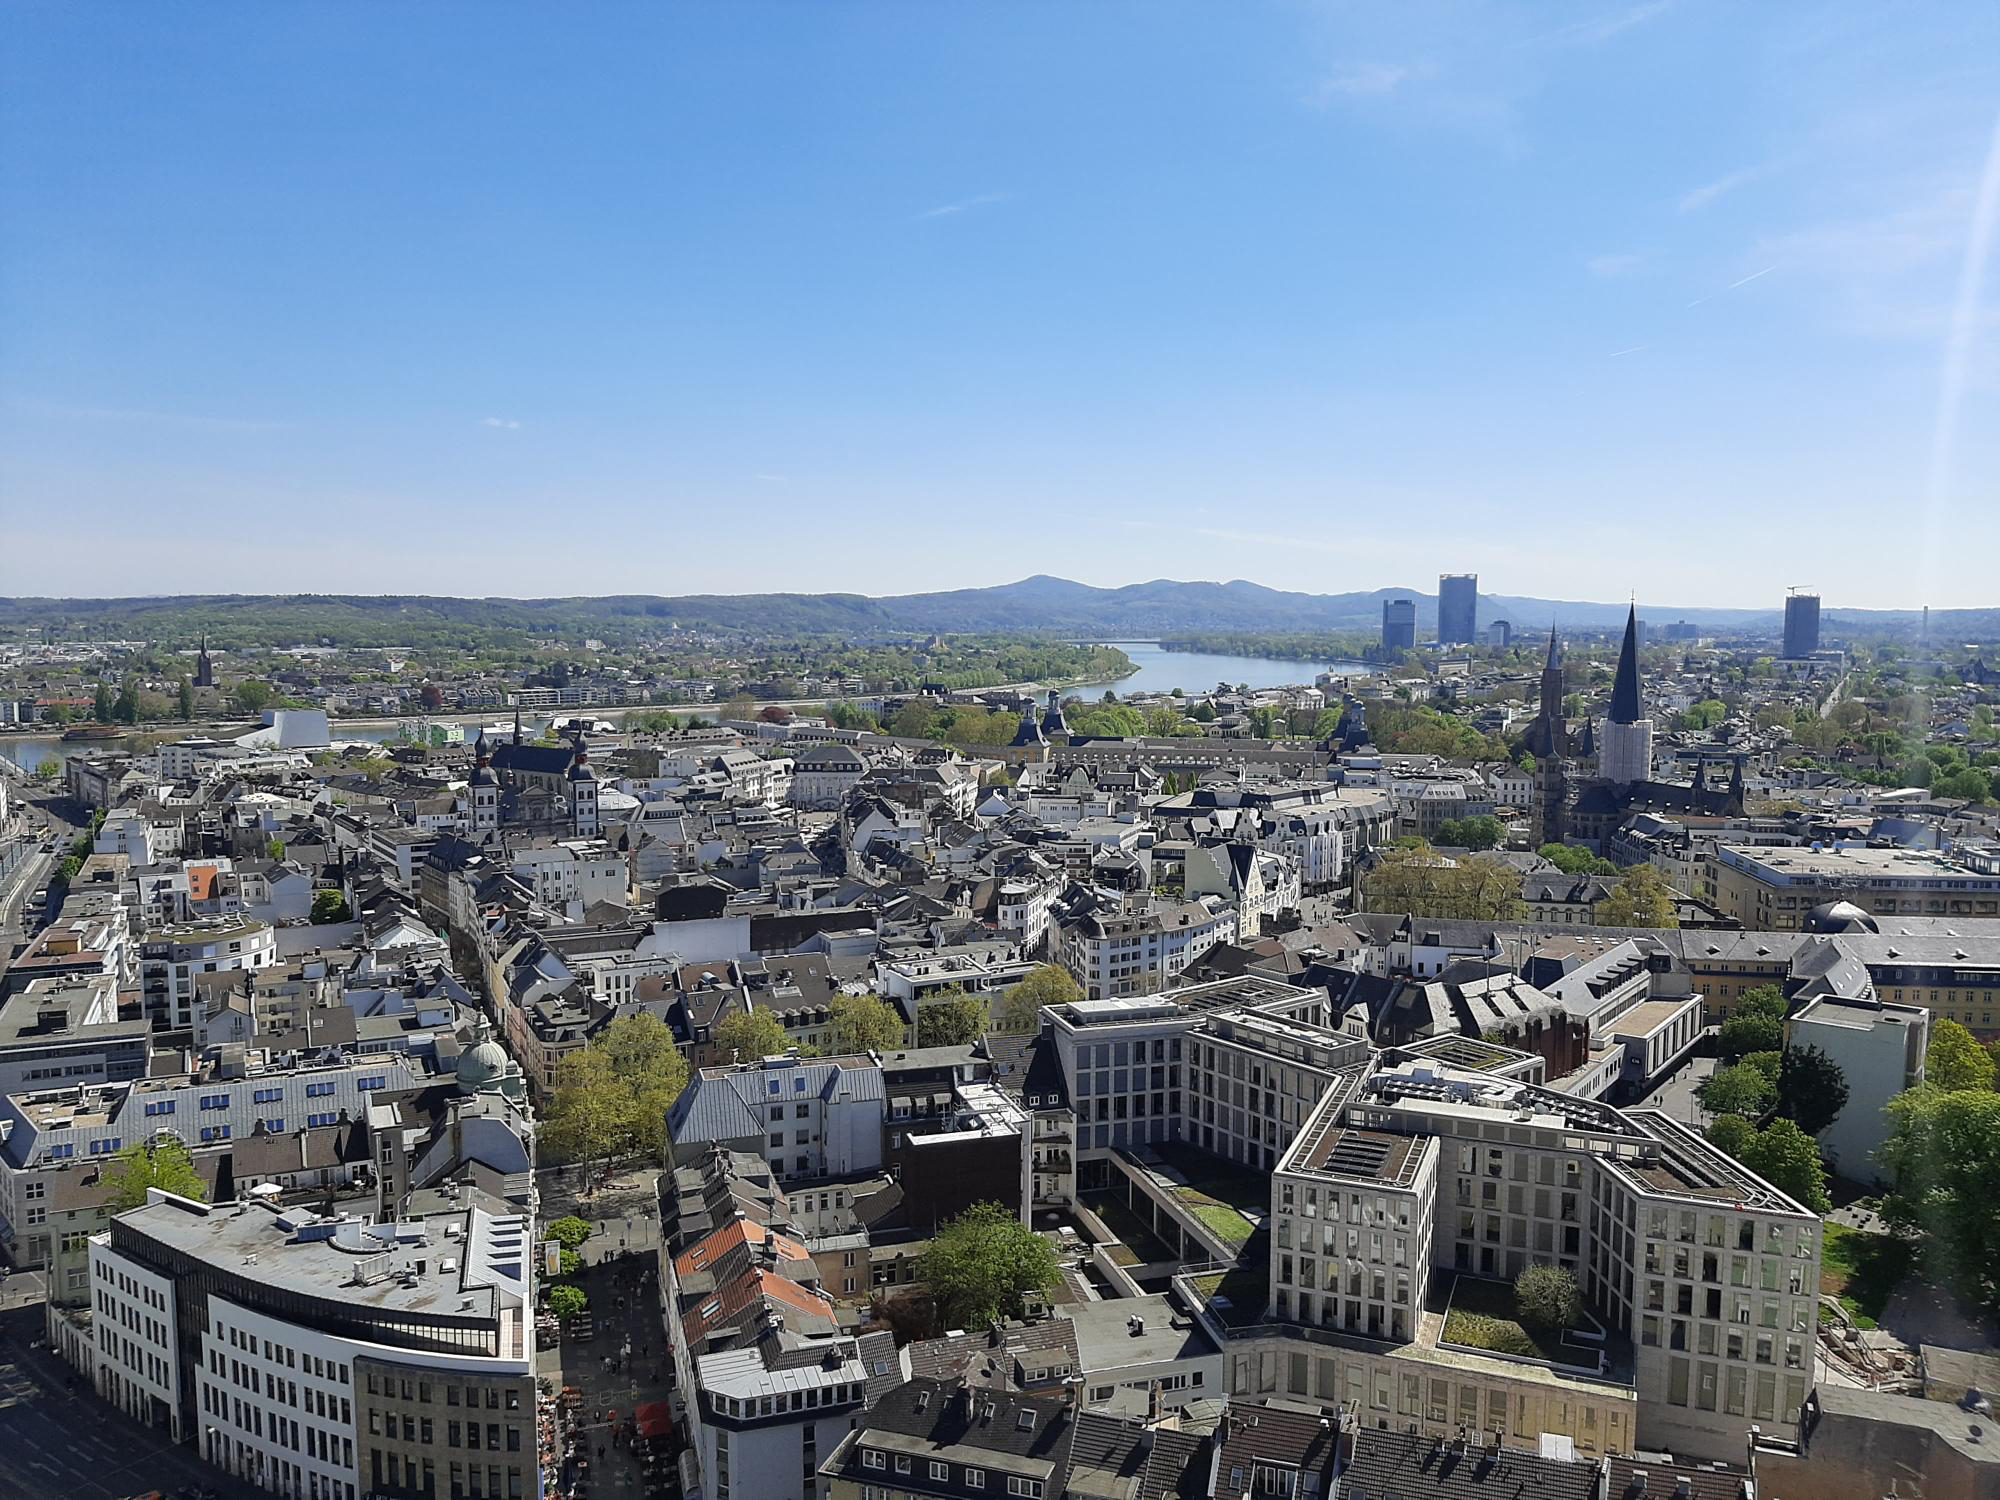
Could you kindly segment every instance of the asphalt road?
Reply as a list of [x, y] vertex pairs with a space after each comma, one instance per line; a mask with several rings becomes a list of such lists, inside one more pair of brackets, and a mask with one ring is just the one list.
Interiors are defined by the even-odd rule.
[[171, 1497], [192, 1484], [209, 1488], [229, 1500], [248, 1500], [263, 1493], [238, 1483], [201, 1461], [191, 1449], [172, 1444], [165, 1436], [137, 1424], [102, 1401], [79, 1382], [74, 1393], [67, 1388], [75, 1372], [48, 1348], [32, 1349], [28, 1344], [41, 1335], [43, 1312], [39, 1302], [0, 1313], [4, 1341], [0, 1341], [0, 1500], [121, 1500], [157, 1489]]

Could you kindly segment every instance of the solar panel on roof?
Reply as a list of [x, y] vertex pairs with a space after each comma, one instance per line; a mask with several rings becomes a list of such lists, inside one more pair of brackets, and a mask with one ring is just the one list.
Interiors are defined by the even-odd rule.
[[1326, 1164], [1328, 1168], [1346, 1174], [1360, 1176], [1377, 1176], [1386, 1164], [1391, 1148], [1390, 1142], [1377, 1138], [1357, 1136], [1351, 1133], [1344, 1133], [1335, 1142], [1328, 1154]]

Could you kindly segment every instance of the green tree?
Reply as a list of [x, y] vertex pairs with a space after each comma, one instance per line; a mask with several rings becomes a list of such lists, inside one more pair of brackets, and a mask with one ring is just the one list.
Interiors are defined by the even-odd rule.
[[892, 719], [889, 728], [891, 734], [899, 737], [925, 739], [933, 738], [934, 714], [929, 705], [919, 700], [911, 700], [903, 705]]
[[852, 1055], [873, 1051], [884, 1052], [900, 1049], [905, 1043], [906, 1027], [902, 1017], [891, 1004], [877, 996], [843, 996], [834, 997], [830, 1006], [831, 1045], [835, 1054]]
[[566, 1250], [575, 1251], [594, 1233], [591, 1223], [574, 1214], [561, 1217], [549, 1223], [544, 1230], [545, 1238], [554, 1239]]
[[1008, 990], [997, 1007], [998, 1015], [997, 1030], [1013, 1034], [1026, 1034], [1038, 1029], [1040, 1011], [1045, 1007], [1068, 1004], [1084, 998], [1084, 992], [1067, 970], [1052, 964], [1043, 964]]
[[1995, 1080], [1995, 1059], [1960, 1022], [1944, 1019], [1933, 1028], [1926, 1056], [1925, 1073], [1928, 1084], [1944, 1092], [1993, 1090]]
[[1991, 780], [1987, 772], [1968, 766], [1937, 777], [1932, 783], [1931, 790], [1934, 796], [1959, 799], [1974, 803], [1982, 803], [1992, 800]]
[[1201, 724], [1213, 723], [1218, 717], [1216, 709], [1209, 700], [1203, 699], [1195, 704], [1193, 708], [1189, 710], [1188, 717], [1195, 722]]
[[565, 1055], [556, 1066], [556, 1087], [543, 1116], [540, 1137], [545, 1147], [559, 1156], [580, 1163], [587, 1182], [594, 1164], [608, 1162], [628, 1139], [632, 1128], [630, 1093], [617, 1084], [608, 1054], [601, 1047], [585, 1046]]
[[1596, 922], [1605, 926], [1652, 928], [1678, 928], [1677, 896], [1651, 865], [1638, 865], [1626, 871], [1610, 894], [1596, 906]]
[[994, 1202], [976, 1204], [942, 1227], [919, 1258], [916, 1275], [937, 1301], [943, 1325], [955, 1328], [983, 1328], [1004, 1317], [1022, 1317], [1026, 1294], [1050, 1290], [1059, 1283], [1060, 1261], [1047, 1240], [1022, 1224], [1017, 1214]]
[[1836, 1121], [1848, 1102], [1849, 1090], [1841, 1067], [1817, 1046], [1787, 1047], [1782, 1057], [1777, 1089], [1778, 1112], [1796, 1123], [1806, 1134], [1818, 1137]]
[[587, 1293], [581, 1288], [568, 1282], [551, 1287], [548, 1298], [548, 1307], [552, 1315], [565, 1322], [572, 1320], [585, 1312], [588, 1306]]
[[944, 999], [934, 998], [921, 1004], [918, 1010], [916, 1030], [918, 1047], [940, 1047], [968, 1045], [979, 1040], [985, 1033], [989, 1024], [987, 1003], [983, 998], [960, 993]]
[[1782, 993], [1776, 986], [1758, 986], [1744, 992], [1739, 998], [1736, 1011], [1720, 1028], [1718, 1040], [1723, 1056], [1738, 1059], [1751, 1052], [1779, 1051], [1783, 1044], [1783, 1020], [1786, 1008]]
[[174, 1136], [163, 1134], [151, 1142], [135, 1142], [118, 1151], [104, 1177], [111, 1194], [109, 1206], [114, 1215], [144, 1204], [151, 1187], [203, 1202], [207, 1197], [207, 1185], [196, 1170], [188, 1147]]
[[1989, 1315], [2000, 1313], [2000, 1093], [1974, 1090], [1946, 1091], [1927, 1084], [1900, 1094], [1887, 1105], [1891, 1134], [1877, 1153], [1877, 1162], [1894, 1183], [1882, 1210], [1890, 1225], [1923, 1235], [1925, 1256], [1935, 1273]]
[[112, 706], [112, 716], [116, 721], [128, 724], [136, 722], [139, 713], [137, 685], [129, 679], [122, 684], [119, 692]]
[[1536, 1263], [1525, 1268], [1515, 1283], [1516, 1316], [1526, 1326], [1548, 1331], [1557, 1331], [1575, 1326], [1582, 1314], [1582, 1298], [1574, 1276], [1568, 1270], [1552, 1264]]
[[334, 923], [345, 922], [351, 919], [351, 912], [345, 895], [337, 890], [319, 890], [313, 895], [309, 919], [314, 923]]
[[739, 1062], [751, 1062], [764, 1057], [783, 1054], [793, 1043], [781, 1025], [769, 1011], [754, 1010], [732, 1013], [716, 1025], [714, 1032], [714, 1045], [723, 1056]]
[[1744, 1166], [1818, 1215], [1831, 1211], [1832, 1203], [1826, 1187], [1826, 1173], [1816, 1141], [1791, 1120], [1779, 1119], [1757, 1133], [1738, 1156]]
[[284, 840], [275, 836], [267, 840], [266, 851], [266, 857], [274, 861], [281, 861], [285, 858], [287, 846]]
[[194, 708], [194, 698], [192, 686], [188, 677], [184, 673], [180, 678], [177, 690], [177, 714], [179, 719], [185, 722], [192, 719]]
[[1756, 1128], [1749, 1120], [1739, 1114], [1723, 1114], [1713, 1121], [1707, 1132], [1707, 1140], [1732, 1157], [1740, 1160], [1743, 1152], [1756, 1137]]
[[1510, 866], [1474, 856], [1450, 864], [1420, 839], [1408, 845], [1399, 844], [1379, 854], [1375, 865], [1363, 878], [1364, 904], [1368, 911], [1404, 913], [1420, 917], [1485, 921], [1512, 920], [1526, 912], [1520, 897], [1520, 878]]
[[1710, 1112], [1719, 1115], [1740, 1115], [1754, 1119], [1762, 1115], [1775, 1100], [1777, 1091], [1761, 1071], [1744, 1063], [1717, 1070], [1700, 1089], [1701, 1105]]
[[1782, 1054], [1777, 1049], [1745, 1053], [1741, 1059], [1742, 1064], [1757, 1070], [1775, 1090], [1782, 1072], [1783, 1063]]
[[93, 718], [100, 723], [111, 722], [113, 715], [113, 695], [108, 684], [100, 679], [96, 685], [93, 708]]
[[590, 1045], [590, 1050], [601, 1051], [609, 1063], [614, 1086], [624, 1094], [629, 1146], [664, 1166], [669, 1153], [665, 1116], [688, 1083], [689, 1069], [670, 1028], [657, 1016], [643, 1012], [615, 1019]]
[[255, 679], [245, 679], [236, 686], [232, 697], [238, 708], [248, 715], [259, 715], [269, 705], [275, 695], [268, 684]]
[[45, 782], [53, 782], [63, 775], [62, 761], [54, 755], [50, 755], [38, 762], [35, 767], [34, 774], [37, 780]]
[[1592, 854], [1587, 850], [1552, 842], [1543, 844], [1536, 852], [1566, 875], [1617, 874], [1617, 867], [1609, 861]]
[[1447, 820], [1438, 827], [1435, 841], [1441, 846], [1463, 848], [1473, 851], [1491, 850], [1504, 841], [1506, 834], [1506, 827], [1497, 817], [1487, 814], [1461, 819]]

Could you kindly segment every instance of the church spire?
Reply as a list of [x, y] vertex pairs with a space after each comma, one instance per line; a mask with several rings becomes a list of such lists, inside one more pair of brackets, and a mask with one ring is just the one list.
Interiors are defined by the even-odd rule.
[[1637, 658], [1636, 603], [1629, 613], [1613, 686], [1609, 715], [1609, 721], [1619, 724], [1636, 724], [1641, 715]]

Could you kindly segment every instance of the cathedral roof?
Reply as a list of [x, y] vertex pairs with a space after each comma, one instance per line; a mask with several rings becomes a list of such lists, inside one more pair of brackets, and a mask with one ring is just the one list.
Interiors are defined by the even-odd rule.
[[1629, 613], [1613, 686], [1609, 718], [1612, 723], [1635, 724], [1641, 717], [1637, 655], [1636, 604]]

